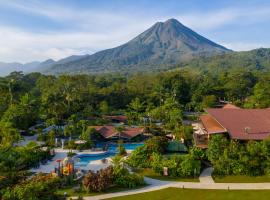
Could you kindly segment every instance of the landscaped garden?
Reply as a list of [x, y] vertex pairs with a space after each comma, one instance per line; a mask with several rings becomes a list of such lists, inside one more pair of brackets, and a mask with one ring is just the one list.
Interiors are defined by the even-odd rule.
[[[259, 142], [255, 141], [245, 142], [230, 141], [226, 136], [212, 136], [208, 150], [203, 150], [193, 147], [192, 128], [186, 121], [195, 120], [197, 115], [183, 114], [190, 111], [203, 111], [203, 108], [215, 105], [218, 96], [225, 96], [232, 99], [238, 99], [235, 103], [240, 106], [255, 107], [254, 101], [259, 108], [269, 106], [268, 97], [261, 98], [261, 91], [268, 90], [263, 84], [268, 77], [258, 78], [259, 75], [248, 72], [230, 72], [221, 77], [213, 78], [211, 74], [204, 76], [198, 76], [186, 70], [182, 73], [172, 72], [155, 75], [140, 75], [127, 78], [116, 76], [88, 76], [84, 75], [72, 76], [65, 75], [57, 77], [38, 74], [24, 74], [16, 72], [0, 79], [0, 184], [0, 195], [3, 200], [44, 199], [48, 196], [55, 199], [61, 198], [65, 191], [70, 195], [77, 194], [87, 195], [100, 194], [112, 191], [132, 189], [144, 186], [143, 176], [163, 180], [197, 182], [199, 175], [206, 165], [214, 166], [214, 179], [218, 182], [268, 182], [268, 176], [270, 172], [270, 146], [268, 140]], [[98, 145], [114, 142], [117, 146], [120, 138], [121, 141], [116, 153], [123, 158], [119, 160], [110, 168], [106, 168], [97, 172], [85, 172], [84, 177], [77, 181], [73, 173], [65, 175], [60, 174], [36, 175], [29, 173], [29, 169], [35, 168], [50, 161], [53, 155], [52, 148], [61, 148], [63, 143], [64, 150], [92, 151], [105, 150]], [[144, 132], [137, 137], [131, 138], [122, 133], [126, 127], [143, 128]], [[113, 138], [105, 138], [93, 126], [103, 126], [112, 125]], [[36, 136], [41, 144], [31, 142], [27, 145], [19, 145], [25, 133]], [[122, 124], [112, 122], [108, 116], [126, 116], [127, 121]], [[142, 144], [131, 153], [125, 150], [124, 146], [131, 142]], [[69, 160], [76, 154], [68, 152]], [[246, 88], [255, 93], [245, 93]], [[235, 75], [243, 82], [235, 80]], [[176, 190], [182, 192], [188, 192], [189, 190]], [[135, 172], [131, 174], [128, 170]], [[239, 92], [241, 88], [241, 97]]]
[[205, 156], [203, 151], [195, 147], [190, 149], [188, 154], [180, 154], [166, 155], [165, 153], [167, 150], [168, 144], [168, 140], [164, 137], [157, 137], [157, 136], [145, 141], [144, 146], [138, 148], [133, 151], [126, 161], [127, 165], [133, 169], [133, 171], [137, 172], [143, 175], [161, 180], [171, 180], [186, 181], [188, 180], [193, 181], [197, 181], [202, 168], [202, 164], [201, 162]]
[[214, 168], [214, 175], [216, 182], [226, 182], [231, 180], [233, 182], [251, 182], [252, 178], [256, 183], [260, 180], [264, 181], [269, 180], [270, 162], [269, 158], [270, 152], [270, 140], [256, 141], [250, 141], [245, 143], [241, 143], [237, 141], [227, 139], [227, 137], [222, 135], [217, 135], [212, 137], [209, 143], [207, 152], [207, 157], [209, 161], [210, 161]]
[[163, 181], [170, 181], [187, 182], [199, 182], [199, 180], [197, 176], [195, 177], [183, 177], [167, 176], [161, 175], [161, 174], [156, 172], [152, 169], [148, 168], [141, 168], [143, 169], [139, 169], [133, 170], [137, 173], [143, 176]]

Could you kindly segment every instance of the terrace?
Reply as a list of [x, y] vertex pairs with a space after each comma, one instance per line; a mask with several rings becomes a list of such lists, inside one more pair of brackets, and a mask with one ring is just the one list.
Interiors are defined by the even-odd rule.
[[228, 131], [223, 127], [214, 119], [211, 116], [207, 115], [201, 115], [200, 118], [200, 122], [192, 124], [194, 132], [193, 134], [193, 138], [196, 146], [200, 148], [207, 148], [209, 140], [211, 137], [211, 135], [216, 134], [225, 133]]
[[207, 148], [209, 139], [209, 136], [205, 130], [201, 123], [196, 123], [192, 124], [192, 126], [194, 131], [193, 133], [193, 137], [195, 145], [196, 146], [200, 148]]

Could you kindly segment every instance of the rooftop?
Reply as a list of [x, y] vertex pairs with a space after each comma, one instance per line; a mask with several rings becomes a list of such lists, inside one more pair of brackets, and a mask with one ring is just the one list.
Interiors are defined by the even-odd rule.
[[[104, 138], [111, 138], [119, 135], [118, 131], [116, 130], [114, 126], [108, 125], [104, 125], [106, 126], [90, 126], [97, 130]], [[139, 127], [125, 127], [123, 131], [121, 131], [120, 136], [120, 137], [127, 138], [129, 139], [134, 137], [142, 133], [144, 129]]]
[[207, 119], [210, 125], [205, 125], [213, 129], [218, 128], [214, 122], [214, 121], [218, 122], [221, 126], [225, 128], [230, 135], [230, 137], [234, 139], [249, 140], [262, 140], [270, 136], [270, 109], [224, 109], [212, 108], [206, 110], [209, 115], [205, 121], [204, 119], [204, 126], [206, 122], [207, 124]]
[[219, 133], [223, 133], [228, 131], [218, 123], [214, 118], [209, 115], [202, 115], [201, 114], [200, 119], [205, 129], [207, 130], [208, 134]]

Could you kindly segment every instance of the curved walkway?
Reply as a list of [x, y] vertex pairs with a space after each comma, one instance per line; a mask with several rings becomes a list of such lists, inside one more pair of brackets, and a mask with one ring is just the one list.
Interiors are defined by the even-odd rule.
[[115, 197], [130, 195], [158, 190], [167, 188], [172, 187], [178, 188], [199, 189], [210, 189], [243, 190], [266, 190], [270, 189], [270, 183], [215, 183], [211, 176], [212, 172], [213, 172], [213, 168], [206, 168], [201, 174], [199, 178], [200, 182], [182, 182], [166, 181], [162, 181], [145, 177], [145, 182], [149, 185], [145, 187], [138, 189], [120, 192], [106, 194], [89, 197], [84, 197], [85, 200], [97, 200]]

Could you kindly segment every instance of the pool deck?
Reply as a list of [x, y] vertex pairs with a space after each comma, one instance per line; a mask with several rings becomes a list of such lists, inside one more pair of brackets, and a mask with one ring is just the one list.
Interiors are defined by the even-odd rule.
[[[57, 148], [55, 148], [55, 155], [52, 159], [52, 160], [47, 162], [46, 164], [42, 164], [37, 168], [33, 168], [28, 171], [30, 171], [36, 173], [51, 173], [58, 165], [59, 164], [55, 161], [61, 159], [62, 160], [67, 157], [67, 153], [71, 151], [67, 149]], [[86, 166], [80, 166], [76, 168], [78, 168], [86, 171], [90, 170], [95, 171], [105, 168], [111, 165], [111, 160], [110, 158], [106, 158], [108, 162], [105, 163], [101, 161], [104, 159], [102, 159], [89, 162]], [[72, 150], [72, 152], [77, 154], [78, 157], [83, 156], [96, 156], [105, 155], [110, 153], [110, 151], [98, 151], [86, 150], [80, 151], [76, 150]], [[129, 155], [133, 150], [126, 150]]]
[[109, 151], [95, 151], [87, 150], [85, 151], [73, 151], [73, 152], [78, 154], [75, 156], [80, 156], [84, 155], [88, 156], [86, 155], [91, 156], [97, 156], [109, 154]]
[[55, 149], [55, 155], [51, 161], [49, 161], [45, 164], [41, 164], [38, 168], [34, 168], [30, 169], [31, 172], [40, 173], [52, 173], [50, 172], [54, 171], [55, 167], [59, 165], [57, 164], [56, 160], [61, 159], [61, 160], [65, 158], [66, 156], [67, 158], [67, 153], [70, 151], [63, 149], [57, 149], [59, 148]]
[[[61, 159], [62, 160], [67, 157], [67, 153], [71, 151], [70, 150], [58, 148], [56, 148], [55, 151], [55, 155], [52, 160], [47, 162], [46, 164], [42, 164], [37, 168], [31, 168], [29, 171], [36, 173], [51, 173], [58, 165], [59, 164], [55, 161], [59, 159]], [[79, 167], [80, 169], [87, 170], [91, 170], [96, 171], [107, 167], [110, 165], [111, 165], [110, 159], [107, 158], [108, 162], [109, 163], [103, 163], [102, 160], [91, 161], [91, 162], [86, 165], [88, 166], [83, 167]], [[76, 153], [79, 155], [103, 155], [108, 152], [102, 151], [89, 151], [91, 150], [84, 151], [72, 150], [72, 152]]]
[[112, 164], [111, 161], [111, 159], [107, 159], [107, 162], [106, 163], [102, 162], [102, 160], [91, 161], [85, 168], [83, 167], [80, 169], [87, 170], [95, 171], [95, 172], [100, 170], [106, 168]]

